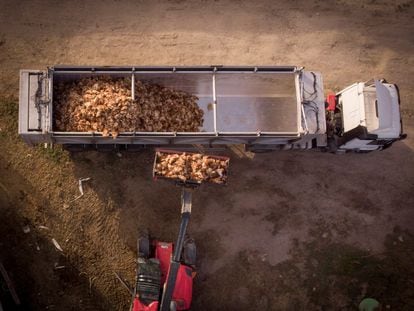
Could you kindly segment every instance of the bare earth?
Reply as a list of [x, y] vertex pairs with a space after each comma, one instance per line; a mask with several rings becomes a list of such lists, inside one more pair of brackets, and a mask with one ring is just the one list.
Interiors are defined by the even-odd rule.
[[[88, 152], [73, 155], [59, 149], [28, 148], [17, 136], [18, 69], [41, 69], [55, 64], [88, 65], [297, 65], [322, 72], [326, 90], [338, 90], [354, 82], [383, 77], [400, 87], [404, 129], [409, 137], [384, 151], [367, 154], [332, 155], [315, 151], [277, 152], [242, 158], [230, 150], [222, 152], [231, 156], [229, 186], [205, 185], [195, 192], [190, 232], [198, 241], [199, 273], [195, 281], [193, 310], [356, 310], [360, 300], [365, 296], [377, 298], [386, 310], [414, 310], [414, 93], [412, 80], [414, 63], [414, 1], [198, 1], [0, 1], [0, 216], [0, 258], [12, 278], [25, 310], [127, 310], [131, 298], [113, 275], [119, 271], [132, 282], [134, 278], [136, 234], [140, 228], [150, 228], [152, 234], [161, 239], [174, 240], [178, 230], [179, 218], [179, 189], [167, 183], [151, 181], [153, 150], [124, 154]], [[85, 185], [85, 196], [74, 201], [78, 193], [78, 178], [92, 177]], [[57, 251], [50, 241], [56, 239], [64, 251]], [[32, 231], [26, 234], [21, 230], [27, 224]]]

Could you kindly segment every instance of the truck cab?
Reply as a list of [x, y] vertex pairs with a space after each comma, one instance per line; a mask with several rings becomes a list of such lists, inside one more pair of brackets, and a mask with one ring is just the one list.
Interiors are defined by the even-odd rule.
[[370, 80], [372, 81], [355, 83], [339, 92], [335, 96], [335, 106], [334, 110], [328, 104], [328, 110], [334, 111], [331, 118], [327, 118], [334, 128], [334, 134], [339, 152], [353, 151], [362, 152], [367, 152], [377, 150], [381, 150], [389, 146], [395, 141], [402, 138], [402, 126], [400, 112], [400, 103], [398, 87], [394, 84], [387, 83], [385, 80]]

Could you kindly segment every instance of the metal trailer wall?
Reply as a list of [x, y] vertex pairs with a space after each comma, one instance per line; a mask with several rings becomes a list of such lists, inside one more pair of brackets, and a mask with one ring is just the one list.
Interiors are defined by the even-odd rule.
[[[326, 122], [324, 112], [324, 100], [322, 79], [320, 74], [302, 70], [292, 66], [274, 67], [226, 67], [222, 66], [188, 67], [89, 67], [55, 66], [46, 71], [32, 70], [22, 70], [20, 74], [19, 133], [28, 144], [49, 143], [75, 145], [79, 144], [88, 145], [114, 144], [131, 145], [174, 145], [203, 144], [207, 145], [240, 144], [273, 149], [277, 147], [290, 148], [296, 147], [303, 148], [326, 145]], [[76, 80], [93, 76], [106, 76], [131, 78], [131, 89], [134, 95], [134, 81], [140, 80], [187, 92], [198, 97], [198, 105], [204, 112], [204, 123], [199, 132], [122, 132], [117, 138], [103, 137], [99, 132], [59, 132], [53, 130], [53, 86], [57, 83]]]

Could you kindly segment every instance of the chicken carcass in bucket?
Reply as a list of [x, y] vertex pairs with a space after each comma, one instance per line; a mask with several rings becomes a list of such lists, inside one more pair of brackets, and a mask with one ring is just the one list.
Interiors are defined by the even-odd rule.
[[229, 158], [227, 157], [206, 155], [197, 153], [191, 153], [158, 149], [155, 156], [154, 167], [153, 174], [154, 178], [165, 178], [183, 182], [196, 183], [209, 182], [217, 184], [225, 184], [227, 180], [229, 163]]

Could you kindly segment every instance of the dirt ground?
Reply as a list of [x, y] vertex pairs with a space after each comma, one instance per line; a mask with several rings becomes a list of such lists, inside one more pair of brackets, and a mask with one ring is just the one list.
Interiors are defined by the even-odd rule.
[[[119, 272], [132, 282], [135, 268], [135, 238], [139, 229], [149, 227], [156, 237], [167, 240], [175, 239], [179, 222], [179, 189], [162, 182], [154, 183], [151, 178], [153, 150], [123, 154], [90, 152], [71, 154], [60, 149], [29, 148], [17, 136], [18, 69], [41, 69], [54, 64], [89, 65], [295, 65], [323, 72], [325, 90], [338, 90], [354, 82], [383, 77], [400, 87], [404, 130], [409, 136], [385, 151], [366, 154], [335, 155], [313, 151], [288, 151], [254, 155], [253, 159], [240, 156], [228, 149], [221, 153], [231, 155], [231, 172], [228, 187], [204, 186], [194, 194], [193, 215], [189, 230], [198, 243], [199, 273], [195, 281], [193, 310], [355, 310], [363, 297], [374, 297], [381, 302], [384, 310], [414, 310], [414, 93], [412, 80], [414, 63], [414, 1], [408, 1], [97, 1], [0, 1], [0, 216], [0, 259], [9, 273], [25, 310], [127, 310], [130, 298], [113, 274]], [[91, 177], [85, 184], [85, 195], [77, 200], [79, 178]], [[54, 249], [52, 238], [58, 242], [64, 252]], [[0, 299], [6, 307], [12, 304], [1, 294]], [[29, 233], [22, 232], [27, 225]]]

